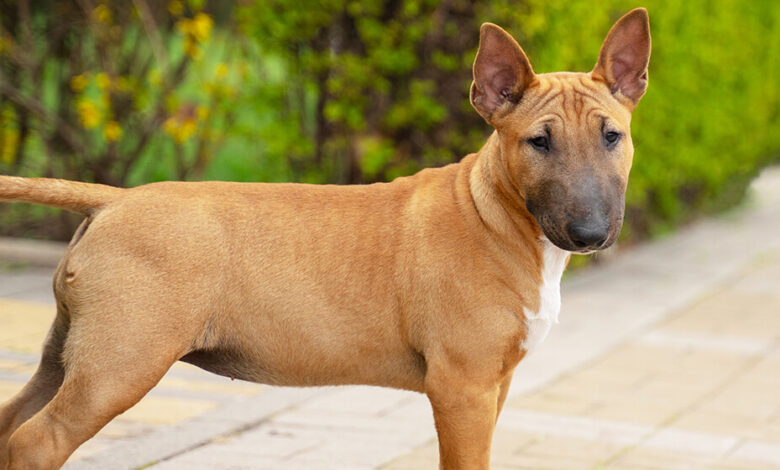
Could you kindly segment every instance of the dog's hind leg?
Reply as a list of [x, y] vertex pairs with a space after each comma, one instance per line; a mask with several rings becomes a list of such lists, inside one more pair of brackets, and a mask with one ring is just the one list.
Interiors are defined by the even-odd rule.
[[96, 302], [71, 313], [71, 321], [63, 353], [64, 379], [54, 397], [39, 411], [19, 427], [8, 440], [8, 470], [55, 469], [61, 467], [77, 447], [96, 433], [113, 418], [138, 402], [161, 378], [187, 347], [170, 332], [177, 327], [170, 321], [152, 321], [166, 315], [148, 315], [148, 307], [156, 305], [148, 299], [133, 298], [131, 311], [106, 301]]
[[69, 327], [69, 319], [62, 309], [58, 309], [56, 317], [45, 341], [41, 361], [34, 375], [18, 394], [0, 407], [0, 469], [4, 469], [7, 462], [8, 453], [7, 444], [11, 435], [15, 430], [47, 404], [54, 396], [62, 383], [64, 374], [61, 355]]

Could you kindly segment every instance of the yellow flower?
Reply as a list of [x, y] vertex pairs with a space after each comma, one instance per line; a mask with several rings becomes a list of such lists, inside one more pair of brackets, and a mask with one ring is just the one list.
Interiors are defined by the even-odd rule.
[[14, 39], [11, 35], [7, 34], [0, 34], [0, 53], [6, 52], [7, 53], [11, 53], [16, 48], [16, 44], [14, 43]]
[[99, 22], [106, 24], [110, 24], [112, 21], [112, 15], [110, 9], [105, 5], [101, 4], [94, 9], [92, 13], [94, 18]]
[[191, 34], [192, 28], [192, 20], [185, 18], [180, 20], [176, 23], [176, 25], [179, 31], [183, 34], [187, 35]]
[[196, 14], [192, 21], [191, 32], [199, 42], [203, 42], [209, 38], [213, 23], [212, 18], [206, 14], [201, 12]]
[[87, 129], [93, 128], [98, 126], [101, 120], [101, 112], [95, 103], [87, 98], [82, 98], [77, 104], [77, 109], [81, 125]]
[[192, 36], [187, 36], [185, 40], [184, 49], [185, 49], [185, 53], [194, 59], [198, 59], [202, 57], [202, 52], [197, 44], [195, 40], [192, 39]]
[[215, 72], [216, 78], [222, 80], [220, 79], [224, 79], [227, 75], [228, 71], [228, 67], [224, 62], [220, 62], [217, 66]]
[[171, 15], [175, 16], [179, 16], [183, 13], [184, 9], [184, 7], [181, 1], [177, 0], [173, 0], [169, 2], [168, 6], [168, 10]]
[[109, 141], [113, 142], [117, 140], [121, 137], [122, 133], [122, 129], [118, 122], [111, 120], [104, 125], [103, 132], [104, 137]]
[[89, 82], [89, 76], [88, 72], [86, 72], [75, 76], [71, 78], [70, 83], [71, 88], [74, 92], [79, 93], [83, 91], [87, 86]]
[[181, 123], [179, 134], [179, 141], [180, 143], [187, 140], [194, 134], [197, 129], [197, 124], [193, 119], [189, 119]]
[[172, 116], [165, 121], [163, 125], [165, 132], [170, 135], [177, 144], [183, 143], [193, 135], [197, 129], [197, 125], [194, 119], [191, 118], [187, 118], [182, 121], [176, 116]]
[[101, 72], [96, 75], [96, 81], [97, 85], [101, 90], [105, 90], [111, 86], [111, 80], [109, 76], [105, 73]]
[[178, 127], [178, 120], [173, 116], [172, 116], [165, 120], [163, 124], [164, 131], [169, 134], [173, 135]]
[[177, 22], [177, 27], [181, 33], [185, 36], [184, 49], [186, 54], [196, 60], [202, 58], [202, 52], [198, 46], [199, 43], [203, 43], [210, 37], [210, 33], [213, 26], [213, 19], [208, 15], [202, 12], [196, 14], [194, 18], [190, 19], [183, 18]]

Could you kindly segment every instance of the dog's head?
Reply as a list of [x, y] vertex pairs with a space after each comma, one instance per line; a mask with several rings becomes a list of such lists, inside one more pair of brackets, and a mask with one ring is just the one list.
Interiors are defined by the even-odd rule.
[[645, 92], [647, 85], [647, 71], [651, 44], [647, 11], [635, 8], [614, 25], [603, 44], [595, 68], [589, 73], [563, 73], [535, 74], [523, 50], [511, 36], [498, 26], [486, 22], [481, 29], [479, 49], [473, 67], [474, 81], [471, 88], [471, 103], [487, 122], [496, 128], [500, 147], [499, 160], [514, 187], [548, 239], [560, 248], [571, 251], [584, 252], [606, 248], [616, 240], [622, 226], [625, 202], [625, 191], [633, 155], [630, 127], [631, 112]]

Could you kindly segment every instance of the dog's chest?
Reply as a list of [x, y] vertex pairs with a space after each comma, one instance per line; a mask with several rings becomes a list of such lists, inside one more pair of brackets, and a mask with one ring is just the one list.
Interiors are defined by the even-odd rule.
[[557, 323], [561, 305], [560, 292], [560, 281], [570, 253], [557, 247], [545, 238], [542, 242], [544, 246], [542, 273], [542, 282], [539, 288], [539, 308], [536, 312], [523, 308], [527, 326], [527, 334], [520, 347], [529, 352], [545, 339], [550, 330], [553, 323]]

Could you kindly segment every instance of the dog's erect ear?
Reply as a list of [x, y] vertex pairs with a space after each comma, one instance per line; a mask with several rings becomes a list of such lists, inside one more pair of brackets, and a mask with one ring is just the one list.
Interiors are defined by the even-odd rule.
[[608, 34], [602, 46], [598, 61], [592, 73], [592, 77], [603, 79], [609, 86], [614, 95], [620, 94], [629, 99], [634, 106], [645, 93], [648, 81], [647, 71], [651, 48], [651, 42], [648, 13], [644, 8], [638, 8], [631, 11], [618, 20]]
[[480, 40], [478, 50], [473, 67], [473, 81], [470, 92], [470, 100], [475, 109], [490, 123], [494, 112], [506, 102], [517, 103], [520, 99], [524, 90], [534, 79], [534, 74], [528, 59], [519, 45], [508, 33], [501, 28], [491, 23], [484, 23], [480, 30]]

